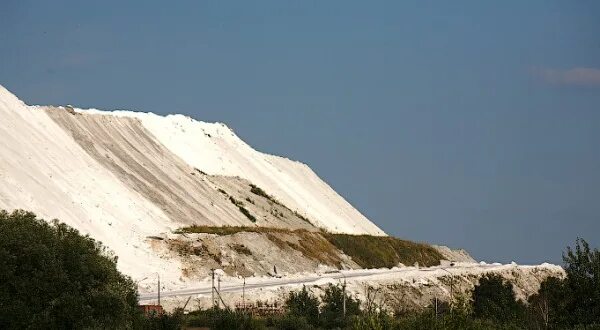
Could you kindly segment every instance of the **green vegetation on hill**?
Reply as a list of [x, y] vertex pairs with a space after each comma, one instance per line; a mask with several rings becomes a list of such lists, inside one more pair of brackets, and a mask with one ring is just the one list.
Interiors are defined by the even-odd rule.
[[386, 236], [354, 235], [325, 233], [324, 235], [330, 242], [341, 250], [354, 261], [364, 268], [378, 268], [385, 267], [390, 268], [396, 266], [400, 263], [407, 265], [413, 265], [417, 263], [422, 266], [430, 266], [439, 265], [440, 261], [443, 257], [437, 250], [429, 245], [422, 243], [417, 243], [392, 237]]
[[179, 229], [174, 232], [179, 234], [186, 233], [201, 233], [221, 235], [222, 236], [231, 235], [242, 232], [255, 232], [262, 233], [285, 232], [293, 232], [293, 231], [285, 229], [267, 227], [251, 226], [212, 226], [194, 225], [196, 226], [184, 227]]
[[283, 207], [287, 209], [295, 215], [295, 216], [308, 223], [311, 224], [310, 220], [303, 215], [296, 211], [293, 211], [273, 197], [267, 193], [261, 188], [253, 184], [250, 184], [250, 191], [254, 194], [262, 197], [265, 198], [272, 203], [276, 204]]
[[251, 192], [257, 195], [265, 198], [272, 201], [273, 202], [279, 204], [279, 202], [272, 197], [272, 196], [268, 194], [261, 188], [253, 184], [250, 184], [251, 190]]
[[241, 213], [243, 213], [250, 221], [254, 223], [257, 221], [256, 217], [251, 214], [244, 206], [243, 202], [240, 201], [236, 199], [233, 196], [229, 196], [229, 198], [230, 202], [236, 206], [237, 206]]
[[[417, 263], [422, 266], [429, 266], [438, 265], [443, 256], [434, 248], [424, 243], [417, 243], [392, 237], [382, 236], [335, 234], [314, 231], [312, 236], [309, 231], [300, 229], [296, 230], [291, 230], [279, 228], [259, 227], [247, 227], [243, 226], [229, 227], [193, 226], [179, 229], [176, 233], [205, 233], [221, 235], [231, 235], [241, 232], [256, 232], [269, 234], [269, 238], [281, 247], [288, 245], [309, 257], [320, 260], [319, 255], [331, 255], [331, 245], [342, 251], [363, 268], [380, 268], [385, 267], [390, 268], [396, 266], [400, 263], [407, 265], [413, 265]], [[278, 238], [276, 233], [294, 233], [303, 237], [299, 245], [292, 245]], [[326, 244], [320, 240], [313, 238], [318, 234], [332, 245]]]
[[[458, 298], [450, 302], [438, 301], [418, 311], [406, 311], [398, 310], [390, 313], [377, 303], [377, 290], [371, 290], [371, 298], [361, 302], [346, 291], [342, 285], [329, 285], [318, 298], [309, 288], [303, 287], [301, 291], [288, 293], [283, 314], [277, 315], [257, 316], [241, 311], [214, 309], [194, 311], [183, 317], [176, 313], [165, 317], [171, 321], [178, 321], [181, 326], [208, 327], [212, 329], [383, 329], [438, 329], [442, 330], [485, 329], [600, 329], [598, 284], [600, 280], [600, 253], [596, 250], [591, 250], [585, 241], [578, 240], [575, 249], [568, 249], [565, 258], [566, 279], [548, 278], [543, 282], [538, 293], [529, 298], [528, 305], [517, 300], [512, 283], [497, 275], [491, 274], [482, 277], [468, 296]], [[342, 307], [346, 300], [346, 314]], [[156, 327], [156, 329], [168, 329], [168, 327]]]

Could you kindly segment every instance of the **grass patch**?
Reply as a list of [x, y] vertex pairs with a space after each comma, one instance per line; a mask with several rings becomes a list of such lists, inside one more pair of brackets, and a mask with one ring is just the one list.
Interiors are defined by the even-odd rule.
[[396, 266], [399, 262], [408, 265], [412, 265], [418, 262], [420, 266], [430, 266], [439, 265], [440, 261], [443, 257], [439, 252], [429, 245], [422, 243], [418, 243], [385, 236], [355, 235], [323, 233], [324, 237], [350, 257], [363, 268], [378, 268], [385, 267], [390, 268]]
[[323, 264], [334, 265], [338, 267], [341, 265], [341, 261], [339, 251], [326, 239], [317, 232], [299, 231], [293, 234], [300, 236], [297, 244], [280, 238], [276, 233], [267, 233], [267, 238], [281, 249], [284, 250], [289, 249], [299, 251], [304, 257], [318, 261]]
[[276, 199], [272, 196], [267, 193], [261, 188], [253, 184], [250, 184], [250, 188], [251, 193], [262, 197], [265, 198], [271, 202], [278, 205], [279, 205], [286, 207], [283, 205]]
[[[262, 197], [267, 199], [267, 200], [284, 208], [288, 210], [300, 219], [310, 224], [312, 224], [307, 218], [296, 211], [293, 211], [288, 207], [280, 202], [272, 196], [267, 193], [261, 188], [253, 184], [250, 184], [250, 191], [254, 194]], [[283, 213], [278, 214], [274, 214], [275, 216], [280, 217], [284, 217]]]
[[229, 199], [234, 205], [238, 207], [239, 211], [247, 217], [250, 221], [254, 223], [257, 221], [256, 217], [249, 212], [244, 206], [243, 202], [236, 199], [232, 196], [230, 196]]
[[[343, 234], [334, 234], [322, 232], [311, 232], [304, 229], [291, 230], [287, 229], [264, 227], [234, 226], [219, 227], [203, 226], [194, 226], [179, 229], [176, 233], [204, 233], [222, 235], [231, 235], [242, 232], [249, 232], [266, 233], [272, 242], [282, 249], [289, 248], [300, 251], [305, 256], [318, 260], [327, 260], [334, 263], [337, 259], [334, 248], [341, 250], [355, 262], [363, 268], [380, 268], [385, 267], [390, 268], [396, 266], [400, 263], [410, 266], [418, 262], [420, 266], [431, 266], [438, 265], [443, 256], [435, 249], [429, 245], [386, 236], [355, 235]], [[297, 244], [288, 242], [282, 239], [278, 233], [299, 235], [300, 240]]]
[[256, 217], [249, 212], [245, 207], [241, 206], [238, 207], [238, 208], [242, 214], [243, 213], [251, 222], [255, 223], [257, 221]]
[[231, 246], [233, 250], [240, 254], [247, 255], [252, 255], [252, 253], [245, 245], [241, 244], [235, 244]]
[[194, 246], [189, 242], [177, 240], [169, 240], [168, 244], [171, 250], [175, 251], [181, 256], [195, 255], [196, 256], [203, 256], [210, 255], [208, 251], [205, 246], [201, 245], [202, 246]]
[[310, 224], [312, 224], [306, 217], [296, 211], [293, 211], [293, 214], [297, 217]]
[[197, 226], [186, 227], [178, 229], [175, 233], [179, 234], [186, 233], [200, 233], [215, 234], [223, 236], [231, 235], [242, 232], [270, 233], [275, 233], [279, 232], [284, 233], [289, 233], [299, 231], [305, 231], [303, 230], [293, 230], [267, 227], [247, 226], [224, 226], [220, 227], [210, 226], [205, 226], [201, 225]]
[[232, 235], [241, 232], [252, 232], [252, 227], [232, 226], [227, 226], [217, 227], [211, 226], [193, 225], [195, 226], [186, 227], [178, 229], [174, 233], [178, 234], [193, 233], [199, 233], [214, 234], [222, 236]]
[[255, 194], [259, 196], [261, 196], [268, 199], [272, 199], [272, 197], [268, 194], [261, 188], [253, 184], [250, 184], [251, 189], [250, 191]]
[[301, 233], [301, 237], [297, 250], [301, 251], [303, 255], [312, 259], [317, 260], [325, 264], [333, 264], [337, 266], [341, 266], [341, 260], [336, 246], [335, 246], [320, 234], [314, 233]]
[[239, 207], [242, 206], [243, 206], [243, 202], [240, 201], [236, 199], [232, 196], [230, 196], [229, 199], [231, 203]]
[[282, 239], [277, 235], [272, 232], [268, 232], [270, 233], [267, 233], [267, 238], [276, 245], [282, 250], [284, 250], [291, 247], [289, 243], [288, 245], [288, 242]]

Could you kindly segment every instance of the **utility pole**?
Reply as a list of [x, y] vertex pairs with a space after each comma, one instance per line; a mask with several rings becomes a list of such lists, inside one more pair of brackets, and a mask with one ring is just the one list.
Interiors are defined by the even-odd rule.
[[343, 304], [342, 309], [343, 307], [342, 313], [343, 311], [343, 316], [345, 319], [346, 313], [346, 276], [340, 271], [342, 270], [338, 270], [334, 272], [337, 273], [338, 273], [344, 278], [343, 287]]
[[219, 274], [218, 279], [218, 286], [217, 293], [219, 296], [218, 307], [220, 308], [221, 301], [220, 300], [222, 299], [220, 293], [221, 276]]
[[[450, 305], [450, 310], [452, 313], [453, 307], [453, 287], [454, 277], [452, 273], [446, 269], [444, 268], [439, 268], [446, 272], [450, 274], [451, 283], [450, 284], [450, 300], [451, 298]], [[455, 265], [453, 264], [455, 263], [451, 263], [451, 266]]]
[[246, 311], [245, 296], [245, 287], [246, 281], [244, 276], [243, 279], [243, 288], [242, 295], [243, 303], [243, 307], [244, 311]]
[[343, 293], [343, 313], [344, 319], [346, 316], [346, 279], [344, 275]]
[[214, 269], [211, 269], [211, 279], [212, 277], [211, 293], [213, 309], [215, 309], [215, 300], [214, 295], [215, 285], [214, 287], [215, 274]]
[[346, 280], [346, 276], [340, 271], [338, 271], [342, 276], [344, 278], [343, 287], [343, 316], [345, 319], [346, 315], [346, 284], [347, 286]]
[[161, 305], [160, 298], [160, 292], [161, 288], [160, 283], [160, 275], [161, 274], [157, 273], [158, 283], [158, 305]]

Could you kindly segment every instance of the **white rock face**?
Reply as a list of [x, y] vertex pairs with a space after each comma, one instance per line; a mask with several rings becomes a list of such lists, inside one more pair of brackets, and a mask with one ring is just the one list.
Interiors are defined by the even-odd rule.
[[[0, 209], [12, 210], [19, 208], [32, 211], [47, 220], [56, 218], [103, 242], [119, 256], [119, 269], [137, 279], [154, 272], [172, 275], [170, 281], [179, 281], [181, 265], [175, 261], [162, 259], [152, 253], [146, 241], [147, 237], [192, 224], [227, 225], [252, 225], [239, 209], [218, 193], [220, 178], [212, 180], [210, 175], [216, 175], [243, 178], [226, 181], [228, 189], [235, 189], [232, 195], [243, 196], [248, 181], [260, 187], [288, 208], [304, 216], [315, 226], [333, 232], [380, 235], [386, 234], [355, 209], [324, 182], [306, 165], [286, 159], [261, 153], [248, 146], [223, 124], [203, 123], [181, 115], [163, 117], [152, 114], [122, 111], [112, 112], [32, 106], [28, 106], [0, 85]], [[277, 219], [267, 214], [263, 215], [260, 206], [244, 202], [249, 210], [260, 216], [255, 225], [272, 225]], [[299, 217], [286, 219], [279, 226], [312, 226], [308, 224], [297, 225]], [[207, 174], [191, 176], [196, 169]]]
[[138, 118], [144, 127], [154, 135], [161, 144], [192, 166], [212, 175], [237, 176], [244, 178], [262, 188], [285, 205], [305, 216], [318, 226], [332, 232], [359, 234], [385, 235], [385, 233], [365, 217], [317, 176], [307, 165], [284, 158], [261, 153], [255, 150], [235, 135], [233, 131], [223, 124], [201, 122], [182, 115], [171, 115], [164, 117], [149, 113], [122, 111], [108, 112], [96, 110], [77, 110], [76, 111], [86, 114], [96, 113]]
[[91, 157], [60, 127], [40, 108], [27, 106], [0, 85], [0, 209], [12, 210], [20, 208], [31, 211], [48, 220], [56, 218], [104, 243], [118, 255], [120, 269], [126, 273], [134, 276], [153, 271], [162, 271], [180, 266], [155, 257], [144, 245], [144, 237], [177, 227], [158, 206], [148, 201], [126, 186], [114, 175]]

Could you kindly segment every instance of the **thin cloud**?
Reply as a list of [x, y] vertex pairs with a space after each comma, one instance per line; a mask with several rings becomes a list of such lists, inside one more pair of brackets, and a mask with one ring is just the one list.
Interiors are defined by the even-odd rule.
[[581, 67], [565, 70], [542, 68], [533, 70], [534, 75], [536, 76], [544, 82], [557, 85], [574, 86], [596, 87], [600, 87], [600, 69]]

